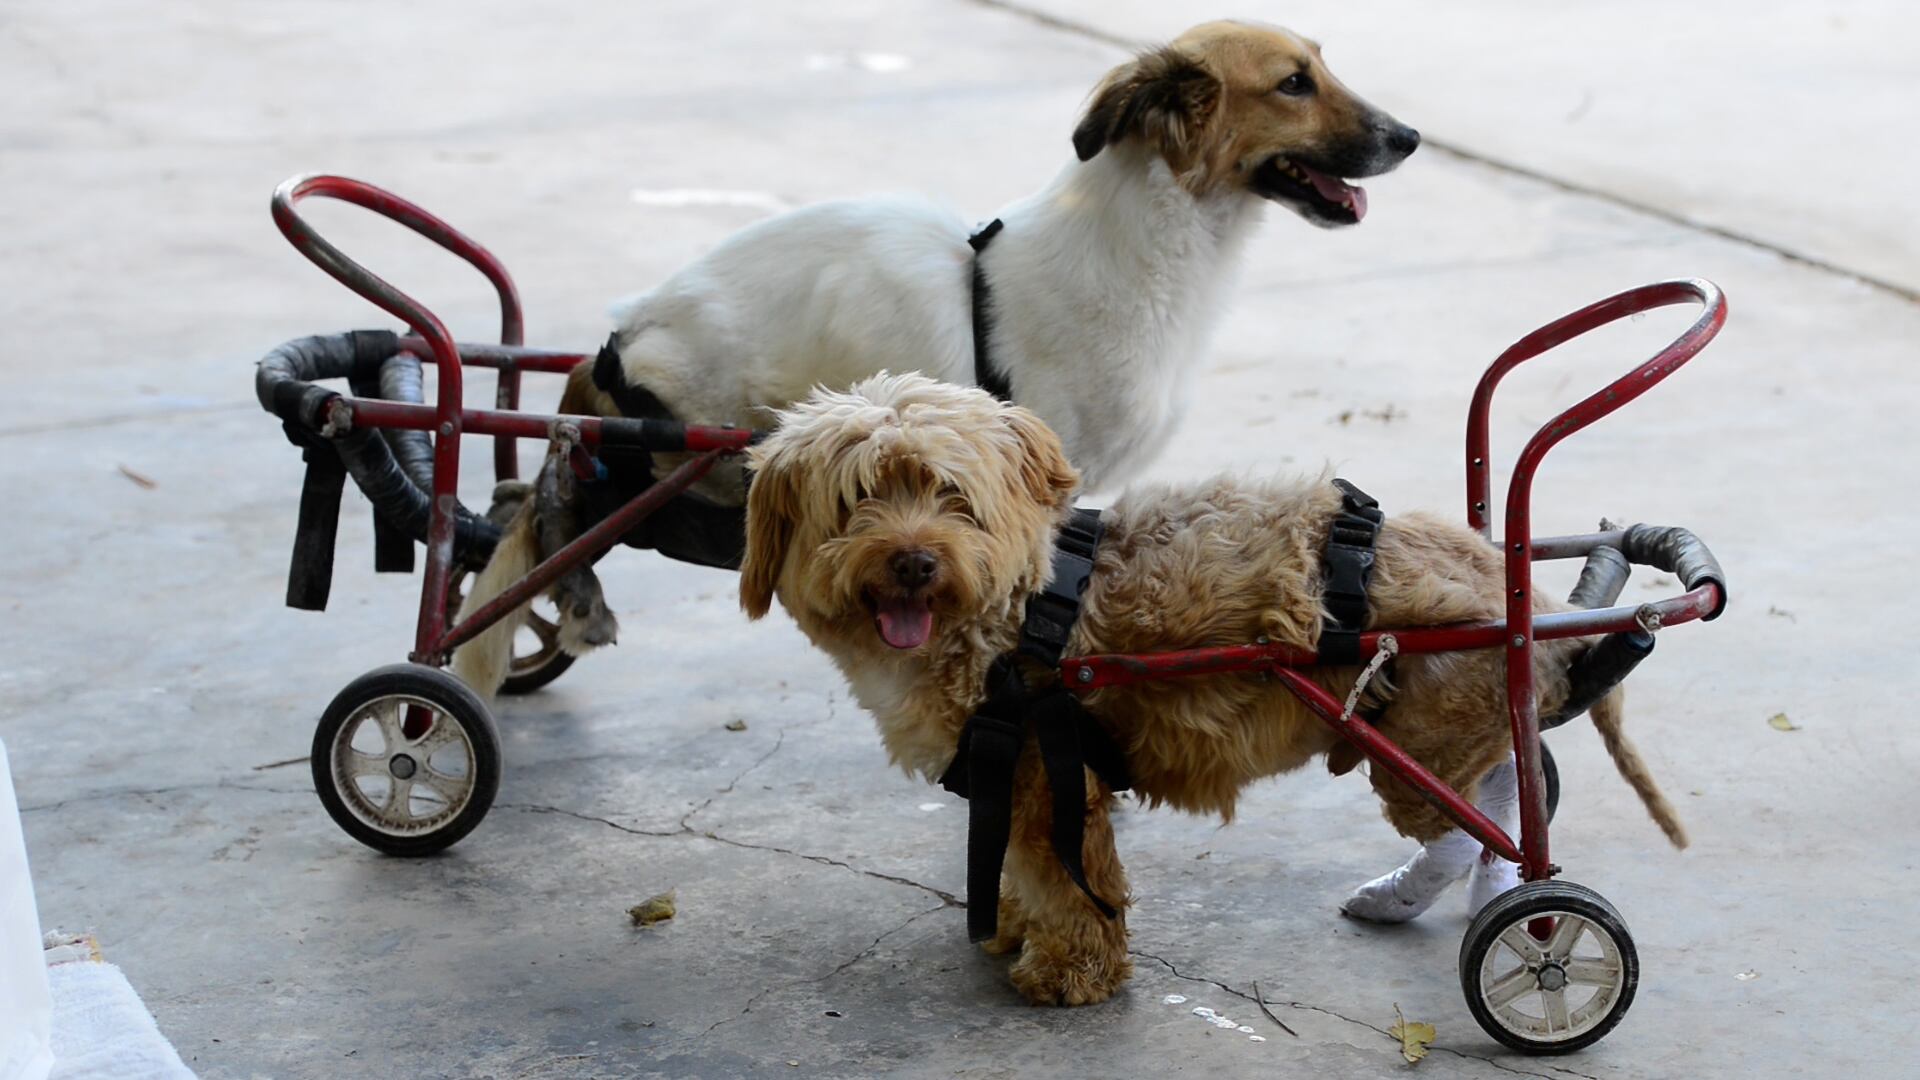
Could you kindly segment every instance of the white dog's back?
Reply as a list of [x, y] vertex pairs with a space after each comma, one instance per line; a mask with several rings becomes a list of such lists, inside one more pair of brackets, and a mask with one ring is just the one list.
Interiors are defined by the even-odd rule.
[[688, 422], [766, 425], [771, 409], [802, 399], [815, 385], [844, 386], [884, 369], [922, 371], [941, 380], [973, 382], [968, 228], [957, 215], [926, 200], [904, 195], [814, 204], [762, 221], [740, 232], [617, 312], [621, 360], [629, 384], [648, 387]]

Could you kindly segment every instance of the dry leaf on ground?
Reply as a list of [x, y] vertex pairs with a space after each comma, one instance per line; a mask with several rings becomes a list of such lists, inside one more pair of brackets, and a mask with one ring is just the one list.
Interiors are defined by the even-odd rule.
[[1432, 1024], [1406, 1021], [1397, 1003], [1394, 1007], [1398, 1020], [1388, 1033], [1401, 1041], [1401, 1051], [1406, 1061], [1416, 1063], [1426, 1056], [1430, 1045], [1436, 1038], [1436, 1030]]
[[677, 913], [675, 890], [671, 890], [654, 896], [631, 908], [627, 912], [635, 926], [650, 926], [656, 923], [672, 919]]
[[1773, 729], [1783, 732], [1792, 732], [1802, 730], [1800, 726], [1794, 724], [1785, 713], [1781, 712], [1770, 717], [1768, 723]]

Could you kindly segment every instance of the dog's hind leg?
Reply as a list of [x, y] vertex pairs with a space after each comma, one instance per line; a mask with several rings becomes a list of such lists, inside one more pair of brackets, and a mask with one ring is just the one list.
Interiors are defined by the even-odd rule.
[[1480, 845], [1463, 830], [1455, 829], [1423, 845], [1403, 866], [1362, 885], [1342, 903], [1341, 912], [1347, 916], [1367, 922], [1396, 923], [1410, 921], [1428, 909], [1450, 885], [1469, 872]]
[[[1508, 761], [1498, 765], [1482, 779], [1474, 804], [1511, 837], [1519, 837], [1519, 801], [1516, 763], [1510, 756]], [[1468, 916], [1476, 915], [1489, 901], [1520, 884], [1519, 866], [1482, 847], [1468, 878]]]
[[[1350, 917], [1370, 922], [1391, 923], [1407, 922], [1425, 912], [1456, 880], [1470, 875], [1468, 906], [1470, 916], [1495, 896], [1518, 884], [1518, 866], [1488, 852], [1464, 830], [1453, 828], [1425, 843], [1404, 865], [1359, 887], [1342, 905], [1341, 911]], [[1518, 801], [1515, 769], [1511, 757], [1484, 775], [1473, 798], [1476, 806], [1511, 835], [1517, 835]]]
[[[548, 592], [559, 613], [559, 643], [567, 653], [578, 657], [600, 646], [616, 642], [618, 621], [607, 607], [600, 584], [589, 563], [584, 562], [561, 575]], [[580, 497], [564, 453], [549, 453], [533, 493], [542, 557], [550, 556], [580, 536], [584, 529], [578, 502]]]

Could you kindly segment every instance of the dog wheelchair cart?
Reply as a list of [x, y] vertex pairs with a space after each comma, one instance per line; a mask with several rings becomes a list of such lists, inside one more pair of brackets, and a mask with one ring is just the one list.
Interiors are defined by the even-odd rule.
[[[445, 849], [479, 825], [498, 791], [502, 765], [496, 725], [484, 701], [443, 668], [453, 649], [544, 592], [565, 572], [596, 559], [754, 438], [754, 432], [665, 421], [529, 414], [518, 410], [522, 372], [567, 373], [589, 355], [524, 347], [519, 296], [506, 270], [492, 254], [427, 211], [378, 187], [338, 176], [308, 174], [285, 181], [271, 197], [273, 220], [298, 251], [347, 287], [405, 323], [412, 332], [360, 331], [295, 339], [274, 349], [258, 366], [255, 391], [308, 463], [286, 597], [292, 607], [323, 611], [328, 597], [341, 495], [348, 475], [373, 504], [376, 571], [411, 572], [416, 541], [427, 553], [409, 662], [380, 667], [350, 682], [326, 708], [315, 732], [310, 768], [322, 804], [343, 831], [383, 853], [418, 856]], [[1491, 539], [1488, 414], [1495, 386], [1514, 367], [1598, 326], [1657, 307], [1697, 301], [1705, 311], [1687, 331], [1655, 357], [1543, 426], [1522, 449], [1507, 496], [1504, 535], [1508, 608], [1506, 619], [1464, 626], [1371, 630], [1358, 635], [1359, 663], [1392, 654], [1502, 648], [1507, 657], [1507, 692], [1518, 771], [1522, 826], [1517, 840], [1305, 675], [1321, 654], [1267, 643], [1152, 654], [1069, 657], [1060, 666], [1065, 686], [1083, 692], [1140, 681], [1239, 672], [1262, 672], [1293, 693], [1374, 763], [1421, 793], [1489, 849], [1521, 866], [1525, 883], [1489, 903], [1470, 925], [1460, 952], [1460, 977], [1470, 1011], [1491, 1036], [1521, 1051], [1555, 1054], [1590, 1045], [1617, 1024], [1634, 998], [1639, 962], [1623, 919], [1598, 892], [1556, 878], [1547, 843], [1553, 775], [1539, 732], [1531, 660], [1535, 640], [1597, 636], [1603, 638], [1570, 672], [1575, 700], [1556, 720], [1576, 715], [1619, 681], [1649, 650], [1660, 627], [1717, 617], [1726, 605], [1725, 578], [1707, 547], [1685, 530], [1642, 525], [1575, 536], [1532, 538], [1529, 493], [1542, 458], [1560, 441], [1639, 396], [1697, 354], [1725, 323], [1726, 303], [1711, 282], [1684, 279], [1637, 288], [1588, 306], [1528, 335], [1493, 362], [1473, 396], [1466, 436], [1468, 521]], [[516, 439], [558, 440], [578, 476], [591, 479], [599, 453], [683, 452], [697, 455], [623, 503], [480, 610], [452, 625], [465, 577], [486, 564], [505, 521], [470, 511], [457, 498], [461, 441], [467, 435], [491, 436], [497, 480], [517, 478]], [[435, 314], [331, 245], [297, 212], [300, 201], [315, 196], [346, 201], [396, 221], [475, 266], [499, 294], [500, 344], [457, 344]], [[525, 694], [559, 677], [573, 659], [559, 648], [556, 624], [535, 612], [502, 691]], [[1579, 556], [1589, 560], [1574, 598], [1587, 610], [1534, 616], [1529, 603], [1533, 562]], [[1630, 562], [1677, 575], [1685, 592], [1662, 601], [1615, 607]], [[466, 408], [462, 375], [469, 366], [497, 371], [495, 409]], [[431, 405], [424, 398], [423, 361], [433, 365], [437, 383]], [[345, 378], [351, 395], [316, 384]]]

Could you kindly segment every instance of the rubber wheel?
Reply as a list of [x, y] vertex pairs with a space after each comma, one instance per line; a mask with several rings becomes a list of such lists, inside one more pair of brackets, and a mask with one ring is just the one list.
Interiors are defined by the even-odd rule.
[[[1471, 923], [1462, 944], [1459, 963], [1462, 988], [1471, 1014], [1488, 1034], [1508, 1047], [1531, 1054], [1560, 1054], [1582, 1049], [1598, 1041], [1617, 1025], [1631, 1006], [1639, 978], [1637, 954], [1623, 919], [1607, 901], [1591, 889], [1565, 881], [1526, 882], [1491, 901]], [[1547, 919], [1550, 930], [1544, 940], [1532, 933], [1533, 923]]]
[[498, 791], [502, 769], [498, 733], [485, 703], [457, 677], [436, 668], [408, 663], [378, 668], [353, 681], [338, 694], [324, 712], [314, 736], [311, 764], [316, 791], [330, 816], [349, 835], [384, 854], [421, 857], [445, 849], [471, 832], [487, 814]]
[[[526, 695], [551, 683], [572, 666], [576, 657], [564, 651], [559, 644], [557, 623], [544, 612], [552, 610], [551, 600], [537, 596], [528, 610], [525, 623], [516, 634], [508, 673], [499, 689], [499, 693], [512, 696]], [[459, 569], [450, 583], [447, 608], [448, 627], [453, 625], [462, 602], [469, 572]]]
[[[535, 609], [529, 611], [521, 633], [516, 635], [515, 650], [507, 675], [500, 688], [500, 693], [517, 696], [530, 693], [552, 682], [572, 666], [577, 658], [559, 646], [557, 625], [540, 614], [537, 600]], [[528, 630], [538, 639], [538, 648], [522, 652], [523, 639]]]
[[1556, 762], [1548, 745], [1542, 740], [1539, 747], [1542, 770], [1546, 791], [1547, 816], [1550, 823], [1554, 819], [1561, 798], [1561, 784]]

